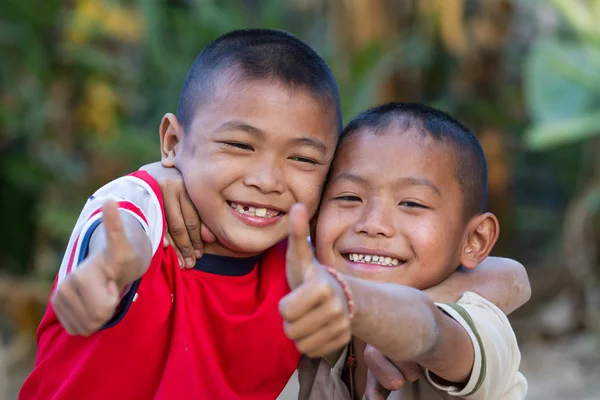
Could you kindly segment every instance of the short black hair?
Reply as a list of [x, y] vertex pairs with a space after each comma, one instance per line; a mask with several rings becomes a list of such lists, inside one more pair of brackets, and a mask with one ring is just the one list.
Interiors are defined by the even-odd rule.
[[335, 107], [337, 129], [339, 133], [342, 128], [342, 120], [339, 90], [337, 83], [328, 65], [312, 48], [293, 35], [284, 31], [264, 29], [248, 29], [232, 31], [219, 37], [204, 48], [198, 56], [191, 67], [181, 93], [176, 116], [186, 131], [189, 127], [200, 104], [210, 99], [216, 88], [214, 84], [219, 74], [232, 68], [237, 72], [242, 80], [272, 79], [292, 89], [300, 87], [309, 91], [327, 104]]
[[487, 200], [487, 164], [484, 152], [476, 136], [465, 126], [447, 113], [423, 104], [392, 102], [372, 108], [358, 115], [341, 131], [340, 144], [358, 132], [367, 129], [376, 135], [384, 133], [392, 124], [399, 124], [403, 131], [414, 128], [440, 142], [448, 146], [454, 154], [456, 176], [463, 193], [465, 217], [469, 218], [475, 215], [485, 212]]

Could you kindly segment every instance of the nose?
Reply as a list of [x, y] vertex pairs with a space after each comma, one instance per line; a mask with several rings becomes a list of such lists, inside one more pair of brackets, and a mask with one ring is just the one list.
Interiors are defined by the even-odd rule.
[[253, 187], [264, 194], [275, 193], [280, 194], [285, 191], [285, 186], [282, 179], [282, 175], [281, 166], [273, 159], [265, 157], [261, 160], [256, 162], [247, 173], [244, 179], [244, 184], [247, 186]]
[[375, 238], [392, 237], [395, 235], [396, 231], [393, 221], [393, 207], [394, 205], [383, 200], [375, 200], [377, 201], [372, 201], [366, 206], [360, 218], [356, 223], [354, 227], [357, 234], [364, 235]]

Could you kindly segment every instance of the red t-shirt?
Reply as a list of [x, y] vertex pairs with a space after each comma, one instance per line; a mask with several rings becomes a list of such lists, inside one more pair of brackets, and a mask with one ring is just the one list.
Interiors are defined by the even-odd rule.
[[136, 216], [151, 238], [154, 253], [150, 267], [142, 279], [131, 287], [115, 320], [107, 328], [87, 337], [68, 335], [58, 321], [50, 304], [37, 331], [38, 352], [35, 367], [21, 390], [19, 399], [204, 399], [274, 399], [282, 391], [298, 364], [300, 357], [292, 341], [284, 336], [282, 319], [278, 311], [278, 302], [289, 290], [285, 275], [285, 242], [264, 252], [251, 272], [241, 276], [226, 276], [195, 270], [180, 270], [174, 249], [161, 247], [165, 224], [161, 195], [156, 182], [146, 172], [138, 172], [107, 184], [89, 199], [76, 226], [55, 284], [59, 284], [85, 257], [90, 236], [101, 220], [100, 207], [108, 197], [116, 199], [120, 207]]

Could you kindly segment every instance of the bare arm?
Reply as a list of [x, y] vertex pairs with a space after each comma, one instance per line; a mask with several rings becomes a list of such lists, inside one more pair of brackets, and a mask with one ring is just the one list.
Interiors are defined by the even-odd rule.
[[345, 277], [352, 290], [355, 304], [355, 314], [352, 324], [352, 331], [355, 336], [379, 350], [394, 362], [412, 361], [418, 363], [443, 379], [453, 382], [465, 382], [470, 375], [474, 359], [474, 350], [468, 333], [453, 319], [438, 309], [432, 301], [421, 291], [404, 286], [369, 282], [350, 277]]
[[518, 262], [512, 259], [495, 257], [487, 257], [477, 268], [470, 270], [463, 268], [459, 269], [440, 284], [425, 291], [433, 301], [442, 303], [449, 302], [455, 302], [467, 291], [473, 292], [483, 297], [497, 306], [507, 315], [523, 305], [530, 299], [531, 291], [529, 280], [525, 268]]

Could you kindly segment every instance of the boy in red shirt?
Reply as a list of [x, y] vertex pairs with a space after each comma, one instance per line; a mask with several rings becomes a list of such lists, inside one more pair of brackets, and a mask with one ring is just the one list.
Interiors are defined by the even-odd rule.
[[[174, 249], [161, 247], [166, 225], [163, 200], [157, 182], [148, 174], [140, 171], [107, 184], [91, 197], [77, 222], [55, 284], [52, 300], [38, 330], [38, 354], [34, 370], [24, 385], [19, 398], [88, 399], [164, 399], [213, 398], [273, 399], [280, 393], [298, 364], [300, 355], [283, 331], [277, 303], [289, 290], [285, 274], [285, 243], [281, 243], [287, 232], [287, 212], [296, 201], [305, 204], [311, 216], [315, 213], [342, 124], [337, 85], [327, 65], [311, 48], [287, 33], [263, 30], [229, 32], [205, 48], [193, 64], [181, 95], [177, 116], [167, 113], [160, 126], [162, 164], [179, 168], [193, 205], [218, 241], [205, 245], [205, 255], [190, 269], [181, 270]], [[327, 341], [337, 348], [345, 345], [350, 336], [348, 330]]]

